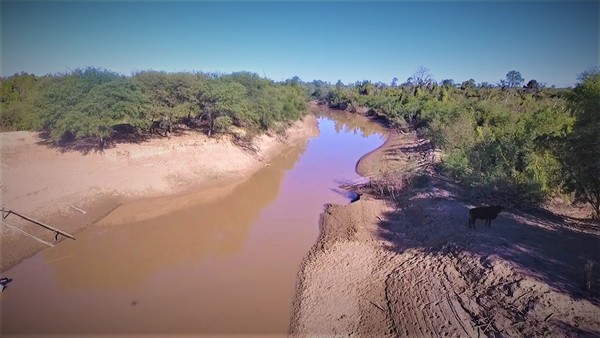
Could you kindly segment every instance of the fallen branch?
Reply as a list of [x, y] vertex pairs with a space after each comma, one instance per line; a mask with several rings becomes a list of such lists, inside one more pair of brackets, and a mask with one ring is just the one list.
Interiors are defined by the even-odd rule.
[[50, 243], [39, 238], [22, 230], [15, 226], [9, 224], [3, 221], [0, 223], [7, 227], [21, 233], [26, 236], [31, 238], [37, 241], [50, 247], [54, 247], [54, 244]]
[[529, 293], [533, 291], [531, 290], [530, 290], [526, 292], [521, 295], [514, 300], [511, 304], [514, 304], [519, 300]]
[[87, 214], [86, 211], [83, 210], [72, 205], [67, 205], [70, 207], [83, 214]]
[[369, 301], [370, 303], [382, 311], [386, 312], [385, 311], [384, 308], [381, 306], [377, 304], [372, 301]]

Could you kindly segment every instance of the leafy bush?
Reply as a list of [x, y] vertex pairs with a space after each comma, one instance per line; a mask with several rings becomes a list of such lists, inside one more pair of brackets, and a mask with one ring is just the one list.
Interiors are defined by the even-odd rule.
[[40, 117], [34, 106], [35, 99], [43, 85], [44, 81], [37, 78], [33, 75], [22, 73], [6, 78], [0, 79], [0, 130], [18, 130], [37, 129], [41, 127], [41, 122]]
[[232, 126], [233, 122], [232, 118], [229, 116], [220, 116], [215, 119], [214, 126], [214, 132], [217, 133], [224, 133], [228, 131], [231, 126]]

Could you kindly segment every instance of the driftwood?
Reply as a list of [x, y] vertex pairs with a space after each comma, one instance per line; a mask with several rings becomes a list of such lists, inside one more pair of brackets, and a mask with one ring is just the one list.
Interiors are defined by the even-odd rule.
[[78, 211], [83, 214], [86, 214], [86, 211], [83, 210], [72, 205], [67, 205], [70, 207], [77, 211]]
[[1, 222], [3, 225], [20, 233], [37, 241], [50, 247], [54, 247], [54, 244], [50, 243], [39, 238], [22, 230], [15, 226], [9, 224], [5, 222]]
[[74, 236], [63, 231], [46, 224], [42, 222], [36, 220], [30, 217], [24, 215], [13, 210], [5, 210], [3, 206], [2, 211], [2, 218], [5, 219], [11, 214], [13, 214], [31, 222], [54, 232], [55, 232], [55, 240], [59, 239], [58, 238], [59, 233], [60, 234], [71, 239], [75, 240]]
[[376, 307], [380, 310], [384, 312], [385, 312], [385, 309], [380, 305], [372, 301], [370, 301], [371, 304]]

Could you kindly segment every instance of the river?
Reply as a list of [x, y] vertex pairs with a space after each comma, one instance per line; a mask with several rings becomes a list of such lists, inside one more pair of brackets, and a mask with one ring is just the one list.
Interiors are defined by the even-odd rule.
[[303, 144], [295, 145], [271, 161], [269, 165], [241, 183], [209, 191], [139, 201], [122, 206], [96, 224], [77, 234], [77, 241], [67, 240], [24, 261], [4, 274], [14, 280], [0, 297], [1, 334], [199, 334], [264, 334], [287, 335], [299, 264], [315, 242], [319, 231], [319, 216], [327, 203], [347, 204], [354, 197], [338, 188], [341, 183], [353, 181], [361, 177], [354, 170], [359, 158], [384, 143], [383, 128], [359, 116], [341, 112], [321, 111], [318, 116], [320, 135]]

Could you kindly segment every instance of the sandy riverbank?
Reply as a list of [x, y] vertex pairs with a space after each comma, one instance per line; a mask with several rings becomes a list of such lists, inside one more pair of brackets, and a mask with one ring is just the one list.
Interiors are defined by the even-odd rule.
[[[73, 234], [98, 221], [120, 205], [139, 199], [173, 195], [193, 191], [215, 189], [223, 190], [225, 186], [240, 182], [267, 164], [269, 160], [293, 143], [304, 142], [309, 138], [318, 134], [317, 120], [312, 114], [288, 128], [285, 136], [260, 136], [254, 142], [258, 151], [254, 154], [237, 147], [229, 138], [214, 139], [195, 132], [187, 132], [168, 138], [158, 138], [137, 144], [120, 144], [101, 153], [95, 152], [84, 154], [74, 151], [65, 152], [43, 145], [36, 132], [16, 132], [0, 133], [1, 169], [0, 204]], [[22, 260], [45, 248], [46, 246], [11, 229], [3, 224], [0, 228], [1, 240], [1, 271], [5, 271]], [[26, 223], [11, 215], [3, 222], [17, 226], [49, 242], [54, 242], [54, 233]], [[86, 214], [79, 212], [74, 207], [84, 210]], [[154, 214], [161, 210], [153, 210]]]
[[[364, 195], [359, 201], [344, 206], [334, 205], [328, 207], [321, 220], [321, 232], [317, 242], [304, 260], [299, 272], [290, 331], [291, 336], [324, 335], [395, 336], [492, 336], [498, 334], [512, 336], [567, 336], [600, 335], [600, 232], [597, 226], [545, 210], [529, 214], [514, 210], [505, 211], [488, 228], [479, 223], [476, 231], [467, 227], [468, 208], [487, 201], [470, 201], [460, 186], [429, 176], [429, 180], [422, 186], [403, 193], [401, 206]], [[383, 167], [407, 166], [411, 158], [432, 158], [431, 153], [421, 152], [423, 142], [414, 133], [400, 134], [392, 132], [384, 145], [362, 158], [356, 169], [364, 176], [372, 175]], [[592, 291], [588, 292], [582, 289], [583, 269], [586, 262], [594, 262]]]

